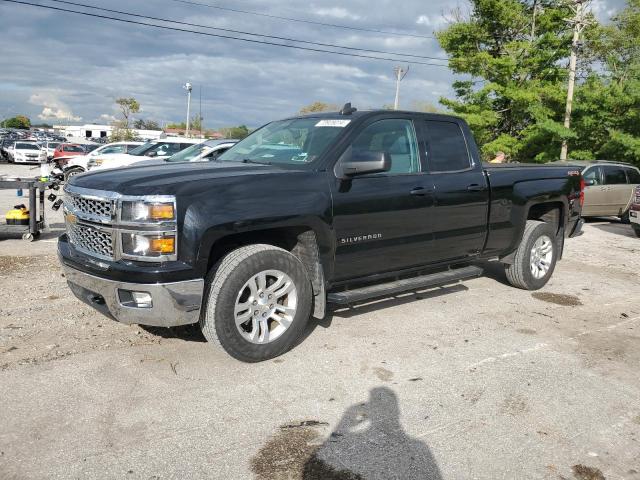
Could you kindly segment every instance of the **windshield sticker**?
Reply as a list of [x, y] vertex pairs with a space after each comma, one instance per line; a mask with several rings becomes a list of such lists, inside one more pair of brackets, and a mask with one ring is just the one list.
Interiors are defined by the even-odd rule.
[[317, 127], [338, 127], [343, 128], [347, 126], [350, 122], [352, 120], [321, 120], [314, 126]]

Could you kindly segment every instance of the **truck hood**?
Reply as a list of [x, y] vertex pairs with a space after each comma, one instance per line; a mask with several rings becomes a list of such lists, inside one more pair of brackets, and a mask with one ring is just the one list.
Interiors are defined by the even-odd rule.
[[126, 195], [179, 195], [184, 192], [191, 194], [199, 190], [212, 190], [212, 181], [234, 181], [235, 177], [258, 176], [277, 173], [286, 174], [301, 170], [268, 165], [246, 164], [238, 162], [189, 162], [172, 164], [164, 162], [161, 164], [154, 162], [150, 164], [105, 170], [93, 170], [85, 174], [72, 177], [69, 183], [78, 187], [91, 189], [117, 192]]

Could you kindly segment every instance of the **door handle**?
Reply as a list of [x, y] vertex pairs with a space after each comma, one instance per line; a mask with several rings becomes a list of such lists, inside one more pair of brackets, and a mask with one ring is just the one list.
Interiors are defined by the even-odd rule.
[[417, 187], [410, 191], [410, 195], [417, 196], [425, 196], [428, 194], [428, 190], [427, 190], [423, 187]]
[[466, 187], [468, 191], [477, 192], [483, 191], [485, 189], [484, 186], [477, 184], [472, 184]]

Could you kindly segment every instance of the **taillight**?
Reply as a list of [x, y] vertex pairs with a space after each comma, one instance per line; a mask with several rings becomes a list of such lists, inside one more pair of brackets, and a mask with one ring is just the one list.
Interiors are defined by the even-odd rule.
[[584, 192], [586, 184], [584, 179], [585, 178], [581, 177], [580, 182], [580, 206], [582, 207], [584, 204]]

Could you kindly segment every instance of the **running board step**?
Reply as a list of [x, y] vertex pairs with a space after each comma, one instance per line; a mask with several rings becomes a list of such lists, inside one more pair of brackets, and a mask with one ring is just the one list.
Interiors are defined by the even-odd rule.
[[355, 289], [328, 294], [328, 302], [341, 305], [350, 304], [373, 298], [396, 294], [412, 290], [416, 290], [456, 283], [463, 280], [479, 277], [483, 274], [483, 270], [475, 266], [466, 266], [468, 267], [459, 268], [437, 273], [399, 280], [382, 284], [378, 284]]

